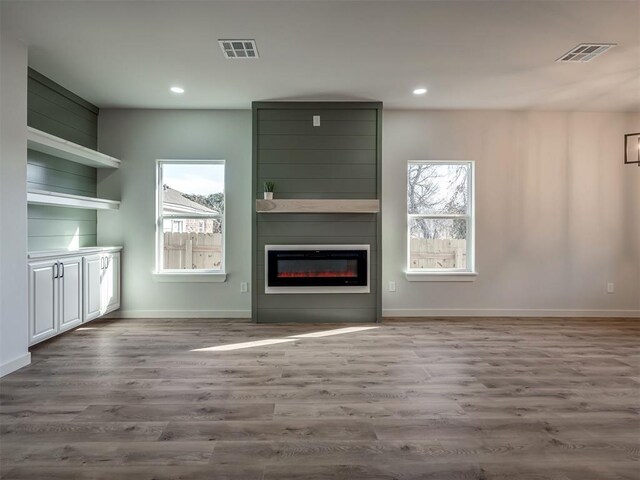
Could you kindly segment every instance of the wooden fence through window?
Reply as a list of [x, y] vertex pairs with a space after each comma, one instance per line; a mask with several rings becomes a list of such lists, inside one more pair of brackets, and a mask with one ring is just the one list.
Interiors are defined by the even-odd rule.
[[466, 268], [467, 262], [467, 248], [465, 239], [434, 239], [410, 238], [410, 268], [414, 269], [427, 268], [457, 268], [462, 269]]
[[211, 269], [218, 270], [222, 268], [222, 233], [190, 233], [164, 232], [164, 269]]

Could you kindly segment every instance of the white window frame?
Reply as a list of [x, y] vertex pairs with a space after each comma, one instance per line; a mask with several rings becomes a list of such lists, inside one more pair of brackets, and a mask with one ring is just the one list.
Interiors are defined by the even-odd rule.
[[[227, 199], [226, 192], [227, 172], [225, 160], [202, 159], [156, 159], [156, 246], [155, 267], [154, 276], [156, 281], [165, 282], [183, 281], [192, 282], [226, 282], [226, 221]], [[213, 215], [163, 214], [163, 181], [162, 166], [174, 164], [183, 164], [187, 165], [200, 164], [224, 165], [224, 208], [221, 214]], [[222, 229], [222, 263], [220, 269], [163, 269], [163, 263], [164, 244], [163, 225], [163, 219], [203, 219], [216, 218], [220, 220]]]
[[[412, 281], [474, 281], [477, 274], [475, 266], [475, 162], [470, 160], [408, 160], [405, 170], [406, 179], [405, 192], [405, 198], [407, 215], [406, 220], [406, 266], [405, 275], [407, 280]], [[409, 167], [416, 164], [441, 165], [469, 165], [468, 190], [468, 199], [467, 212], [463, 214], [410, 214], [407, 199], [409, 184]], [[410, 221], [415, 218], [442, 219], [452, 219], [461, 218], [467, 221], [467, 268], [436, 269], [430, 268], [414, 269], [410, 268], [410, 244], [411, 238]]]

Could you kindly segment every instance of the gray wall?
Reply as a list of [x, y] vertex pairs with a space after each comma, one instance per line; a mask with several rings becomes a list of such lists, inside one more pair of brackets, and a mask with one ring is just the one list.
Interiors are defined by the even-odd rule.
[[27, 47], [6, 34], [6, 25], [0, 26], [0, 233], [0, 377], [30, 363], [28, 348], [27, 289], [27, 276], [26, 259], [27, 253], [26, 164], [27, 88], [26, 78], [27, 72]]
[[[378, 234], [379, 214], [254, 214], [254, 248], [253, 319], [259, 322], [359, 322], [376, 321], [379, 316]], [[381, 104], [321, 103], [280, 103], [260, 102], [254, 105], [254, 198], [262, 198], [264, 180], [274, 181], [276, 185], [274, 196], [278, 198], [316, 198], [320, 199], [343, 198], [378, 198], [378, 162], [379, 158], [378, 125]], [[371, 248], [371, 294], [264, 294], [264, 248], [266, 244], [369, 244]], [[313, 128], [312, 119], [314, 115], [321, 115], [321, 125]]]
[[[622, 134], [640, 130], [640, 116], [615, 113], [521, 112], [495, 111], [385, 111], [383, 131], [383, 306], [385, 315], [639, 315], [640, 251], [640, 168], [622, 164]], [[100, 117], [100, 145], [125, 163], [120, 171], [100, 173], [98, 193], [109, 198], [123, 198], [120, 212], [100, 212], [99, 243], [125, 245], [123, 279], [124, 315], [250, 316], [250, 296], [239, 292], [239, 281], [250, 281], [252, 200], [262, 192], [251, 186], [251, 111], [170, 111], [102, 110]], [[228, 183], [228, 282], [224, 284], [160, 284], [153, 280], [155, 158], [227, 158]], [[470, 283], [407, 283], [403, 273], [406, 261], [406, 216], [405, 169], [407, 159], [472, 159], [477, 165], [477, 281]], [[605, 292], [606, 281], [616, 282], [615, 294]], [[397, 293], [386, 290], [389, 279], [397, 282]]]
[[[640, 131], [640, 116], [615, 113], [471, 111], [385, 111], [383, 134], [383, 251], [383, 312], [384, 316], [427, 315], [544, 315], [640, 316], [640, 168], [623, 164], [623, 134]], [[403, 274], [406, 264], [406, 162], [412, 159], [444, 160], [463, 159], [476, 161], [476, 226], [477, 234], [476, 253], [478, 276], [476, 282], [407, 282]], [[615, 282], [615, 294], [606, 294], [606, 282]], [[397, 293], [388, 292], [387, 283], [397, 281]]]
[[[251, 216], [250, 186], [251, 182], [251, 111], [163, 110], [108, 110], [102, 109], [99, 120], [99, 147], [123, 161], [118, 171], [100, 171], [98, 175], [98, 196], [121, 199], [121, 209], [115, 212], [104, 211], [98, 212], [98, 240], [101, 245], [123, 245], [122, 278], [122, 309], [117, 315], [135, 317], [250, 317], [250, 293], [240, 293], [240, 282], [250, 282]], [[155, 213], [156, 159], [226, 159], [226, 263], [228, 276], [226, 283], [160, 283], [153, 274], [155, 255]]]
[[[93, 149], [97, 148], [97, 126], [98, 108], [33, 70], [29, 68], [28, 83], [28, 107], [27, 120], [29, 126]], [[30, 251], [62, 248], [96, 246], [97, 218], [96, 211], [35, 205], [28, 205], [28, 247]], [[96, 197], [96, 169], [28, 149], [27, 184], [28, 189], [38, 189], [91, 197]]]

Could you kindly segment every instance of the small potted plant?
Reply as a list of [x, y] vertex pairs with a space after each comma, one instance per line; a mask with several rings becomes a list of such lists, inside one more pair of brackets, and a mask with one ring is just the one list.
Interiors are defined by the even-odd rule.
[[274, 182], [269, 181], [265, 181], [264, 184], [264, 199], [270, 200], [273, 199], [273, 193], [275, 185]]

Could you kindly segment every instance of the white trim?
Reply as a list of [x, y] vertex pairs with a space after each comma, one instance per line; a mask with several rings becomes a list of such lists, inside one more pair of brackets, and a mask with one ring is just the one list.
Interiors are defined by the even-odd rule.
[[120, 206], [120, 201], [109, 200], [105, 199], [75, 195], [45, 190], [31, 190], [27, 192], [27, 202], [30, 204], [49, 205], [84, 209], [107, 210], [117, 210]]
[[125, 319], [136, 318], [201, 318], [224, 319], [247, 319], [251, 318], [251, 310], [120, 310], [99, 318], [121, 318]]
[[197, 273], [190, 271], [187, 273], [176, 273], [169, 271], [170, 272], [152, 272], [153, 280], [159, 283], [225, 283], [227, 274], [223, 272], [217, 273], [213, 273], [206, 271], [203, 273]]
[[28, 352], [21, 356], [0, 365], [0, 377], [3, 377], [28, 365], [31, 363], [31, 354], [32, 353]]
[[640, 310], [600, 310], [590, 309], [586, 310], [580, 309], [383, 309], [382, 313], [383, 317], [488, 317], [594, 317], [621, 318], [640, 318]]
[[73, 162], [97, 168], [120, 168], [121, 161], [113, 157], [74, 143], [36, 129], [31, 127], [27, 127], [27, 148], [44, 153]]
[[[476, 181], [475, 174], [475, 161], [471, 160], [407, 160], [406, 173], [405, 197], [407, 195], [409, 178], [408, 171], [410, 164], [432, 164], [455, 165], [469, 165], [470, 173], [468, 184], [468, 192], [469, 200], [468, 211], [465, 215], [413, 214], [408, 214], [408, 204], [406, 205], [407, 213], [407, 222], [405, 227], [406, 241], [406, 249], [405, 256], [407, 269], [410, 269], [410, 245], [409, 218], [461, 218], [466, 219], [467, 225], [467, 270], [464, 271], [473, 275], [475, 268], [475, 260], [476, 244], [475, 237], [476, 233], [475, 224], [476, 223], [475, 200]], [[431, 280], [418, 280], [416, 277], [415, 281], [433, 281]], [[426, 275], [432, 272], [425, 271]]]
[[450, 272], [446, 271], [442, 272], [416, 271], [406, 271], [405, 276], [406, 280], [412, 282], [472, 282], [476, 280], [478, 273], [465, 271], [455, 272]]
[[[318, 294], [339, 293], [341, 294], [370, 293], [371, 276], [370, 259], [370, 245], [366, 244], [355, 244], [343, 245], [329, 244], [307, 245], [265, 245], [264, 260], [264, 284], [265, 294]], [[366, 250], [367, 258], [367, 282], [366, 286], [308, 286], [274, 287], [268, 285], [268, 253], [272, 250]]]
[[171, 274], [175, 272], [168, 270], [164, 270], [162, 267], [164, 245], [163, 229], [163, 219], [164, 219], [162, 198], [161, 194], [163, 186], [162, 165], [167, 164], [203, 164], [222, 165], [224, 169], [224, 183], [223, 187], [224, 203], [224, 209], [222, 214], [217, 213], [214, 215], [203, 215], [197, 217], [202, 219], [211, 218], [219, 218], [221, 222], [222, 236], [222, 264], [220, 270], [204, 270], [200, 271], [188, 270], [189, 273], [194, 273], [198, 275], [207, 274], [219, 275], [223, 273], [226, 268], [226, 223], [227, 197], [226, 193], [227, 175], [226, 160], [222, 159], [156, 159], [156, 189], [155, 193], [156, 199], [156, 239], [155, 272], [162, 274], [166, 273]]

